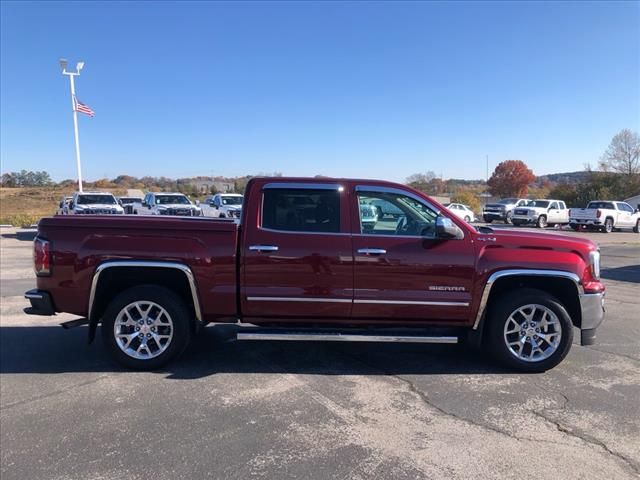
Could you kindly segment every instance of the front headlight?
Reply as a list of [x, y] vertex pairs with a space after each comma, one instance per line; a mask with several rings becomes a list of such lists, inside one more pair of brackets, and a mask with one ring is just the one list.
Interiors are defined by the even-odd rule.
[[589, 257], [591, 273], [595, 280], [600, 280], [600, 253], [598, 250], [590, 251]]

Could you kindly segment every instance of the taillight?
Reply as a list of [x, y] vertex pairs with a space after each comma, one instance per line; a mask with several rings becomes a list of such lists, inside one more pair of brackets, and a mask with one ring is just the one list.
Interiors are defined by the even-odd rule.
[[599, 218], [601, 217], [602, 213], [600, 209], [598, 209], [596, 213], [596, 217]]
[[36, 237], [34, 240], [34, 269], [37, 276], [48, 276], [51, 272], [50, 249], [50, 242], [46, 240]]

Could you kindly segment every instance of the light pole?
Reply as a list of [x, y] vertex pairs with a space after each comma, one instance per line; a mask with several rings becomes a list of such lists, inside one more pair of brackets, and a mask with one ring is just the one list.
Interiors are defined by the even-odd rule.
[[62, 74], [68, 76], [70, 81], [70, 85], [72, 106], [74, 129], [76, 158], [78, 181], [78, 188], [79, 192], [83, 192], [82, 183], [82, 177], [80, 155], [78, 127], [75, 92], [74, 76], [80, 76], [80, 72], [84, 66], [84, 62], [77, 62], [75, 72], [71, 71], [67, 71], [67, 60], [62, 58], [58, 61], [62, 70]]

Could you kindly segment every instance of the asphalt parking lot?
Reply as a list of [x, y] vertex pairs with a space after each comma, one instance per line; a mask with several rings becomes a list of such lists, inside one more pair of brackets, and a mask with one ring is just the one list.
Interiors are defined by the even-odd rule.
[[456, 346], [430, 345], [227, 342], [224, 329], [207, 327], [181, 359], [160, 373], [127, 372], [111, 364], [99, 342], [88, 347], [85, 327], [66, 331], [56, 325], [72, 316], [30, 317], [21, 312], [26, 305], [21, 293], [35, 285], [31, 264], [31, 233], [2, 228], [0, 286], [2, 298], [0, 324], [0, 475], [2, 479], [91, 479], [260, 478], [351, 479], [576, 478], [613, 479], [639, 478], [640, 466], [640, 235], [629, 233], [576, 233], [601, 243], [603, 275], [607, 288], [607, 317], [594, 347], [575, 346], [563, 364], [545, 374], [525, 375], [508, 372], [485, 357]]

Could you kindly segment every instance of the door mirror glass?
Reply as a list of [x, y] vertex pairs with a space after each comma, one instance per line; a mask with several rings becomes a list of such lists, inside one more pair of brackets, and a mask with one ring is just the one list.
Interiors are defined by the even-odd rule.
[[450, 219], [446, 217], [439, 215], [436, 219], [436, 232], [435, 237], [441, 239], [460, 239], [464, 238], [464, 234], [462, 230]]

